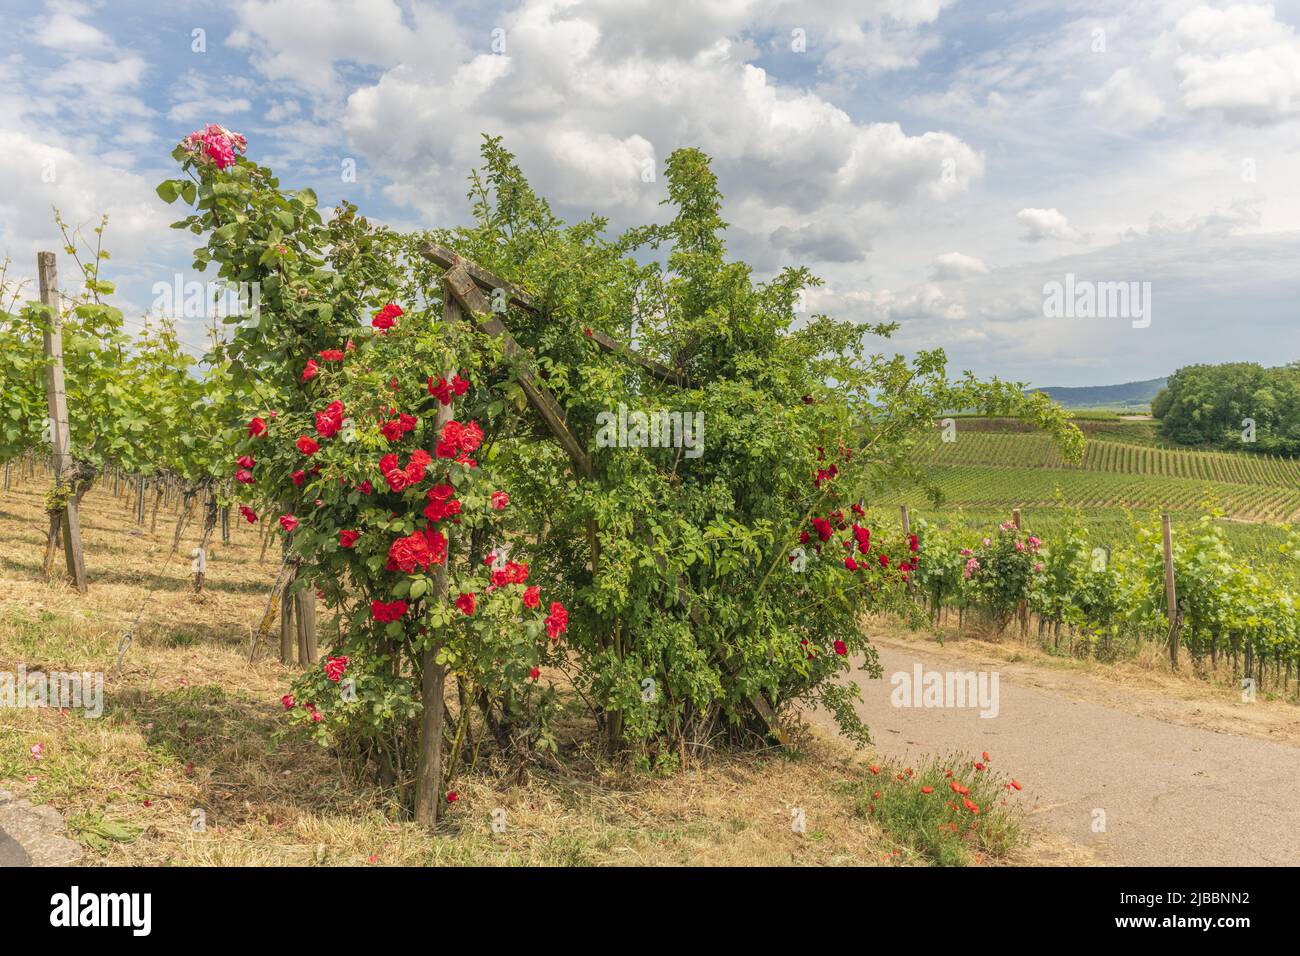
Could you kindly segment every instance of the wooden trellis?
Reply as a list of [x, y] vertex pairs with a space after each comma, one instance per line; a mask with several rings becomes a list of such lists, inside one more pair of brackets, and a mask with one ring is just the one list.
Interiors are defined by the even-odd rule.
[[[581, 440], [569, 429], [564, 408], [533, 372], [530, 361], [531, 354], [516, 342], [488, 301], [488, 295], [536, 315], [543, 314], [540, 305], [525, 291], [444, 246], [430, 242], [422, 246], [421, 255], [444, 270], [443, 281], [447, 296], [467, 314], [475, 318], [478, 328], [493, 337], [502, 338], [506, 357], [522, 360], [517, 378], [527, 399], [571, 460], [574, 471], [583, 479], [596, 480], [591, 459]], [[685, 373], [641, 354], [598, 330], [591, 329], [588, 337], [605, 351], [626, 358], [661, 381], [680, 387], [689, 386], [689, 379]], [[749, 696], [749, 702], [775, 738], [785, 744], [787, 736], [773, 707], [760, 692]], [[678, 577], [676, 599], [685, 608], [693, 625], [700, 628], [708, 626], [703, 611], [685, 579]], [[593, 573], [598, 567], [599, 551], [594, 520], [589, 520], [588, 529], [592, 551]], [[731, 660], [723, 660], [724, 665], [734, 674], [739, 668]]]

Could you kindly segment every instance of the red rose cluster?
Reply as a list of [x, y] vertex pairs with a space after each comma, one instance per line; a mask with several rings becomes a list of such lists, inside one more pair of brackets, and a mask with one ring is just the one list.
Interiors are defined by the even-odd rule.
[[334, 401], [322, 412], [314, 413], [316, 432], [323, 438], [331, 438], [341, 429], [344, 417], [344, 404], [339, 401]]
[[454, 497], [454, 488], [448, 484], [440, 484], [431, 488], [426, 495], [428, 503], [423, 513], [430, 522], [436, 522], [446, 518], [451, 518], [459, 514], [461, 510], [461, 502]]
[[399, 467], [399, 460], [396, 454], [386, 454], [380, 460], [379, 465], [380, 471], [392, 491], [399, 492], [418, 484], [425, 478], [428, 467], [433, 458], [424, 450], [418, 449], [412, 453], [409, 461], [405, 468]]
[[446, 560], [447, 540], [441, 533], [429, 528], [395, 540], [390, 546], [386, 571], [400, 570], [408, 574], [414, 572], [417, 566], [422, 570], [426, 570], [432, 565], [442, 564]]
[[392, 303], [388, 303], [376, 312], [372, 320], [372, 326], [382, 332], [392, 328], [396, 319], [404, 314], [403, 310], [397, 305]]
[[416, 428], [418, 424], [418, 418], [401, 412], [398, 417], [387, 421], [382, 424], [380, 429], [385, 438], [391, 443], [399, 440], [405, 435]]
[[450, 405], [454, 396], [463, 396], [469, 388], [469, 382], [457, 374], [453, 376], [449, 384], [444, 377], [440, 377], [436, 385], [432, 377], [428, 379], [428, 393], [438, 398], [439, 402], [443, 405]]
[[474, 468], [476, 463], [466, 456], [480, 446], [483, 436], [482, 430], [476, 422], [471, 421], [465, 425], [453, 420], [445, 423], [435, 450], [436, 457], [446, 459], [453, 459]]

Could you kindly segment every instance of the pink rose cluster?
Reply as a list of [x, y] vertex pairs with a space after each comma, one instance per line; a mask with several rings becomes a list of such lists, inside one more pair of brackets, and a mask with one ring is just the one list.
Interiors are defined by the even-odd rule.
[[247, 144], [246, 137], [216, 124], [207, 124], [204, 128], [187, 135], [180, 144], [188, 152], [210, 160], [221, 171], [234, 164], [235, 154], [245, 152]]

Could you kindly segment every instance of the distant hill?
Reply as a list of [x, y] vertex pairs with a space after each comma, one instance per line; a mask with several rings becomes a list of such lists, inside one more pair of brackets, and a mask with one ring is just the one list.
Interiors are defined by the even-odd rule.
[[1147, 407], [1159, 390], [1165, 386], [1167, 379], [1163, 377], [1148, 380], [1105, 386], [1065, 387], [1040, 387], [1029, 390], [1045, 393], [1065, 408], [1142, 408]]

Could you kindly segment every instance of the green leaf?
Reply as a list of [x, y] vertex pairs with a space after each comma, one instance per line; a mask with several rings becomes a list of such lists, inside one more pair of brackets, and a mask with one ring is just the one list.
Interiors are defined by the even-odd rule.
[[156, 187], [156, 191], [159, 197], [166, 203], [170, 203], [174, 202], [180, 193], [181, 185], [181, 181], [177, 180], [165, 180]]

